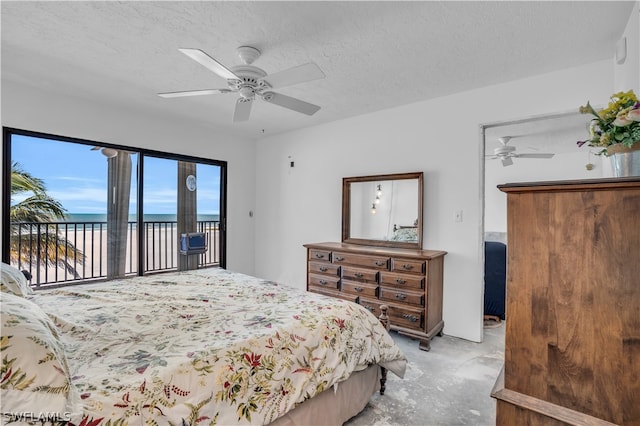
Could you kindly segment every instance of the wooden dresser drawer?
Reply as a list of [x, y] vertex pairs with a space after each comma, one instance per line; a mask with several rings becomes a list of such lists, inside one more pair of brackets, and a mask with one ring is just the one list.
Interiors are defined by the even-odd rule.
[[377, 271], [369, 269], [364, 269], [347, 266], [342, 266], [341, 273], [342, 278], [354, 281], [363, 282], [377, 282], [378, 275]]
[[386, 272], [382, 271], [384, 272], [380, 272], [380, 285], [387, 285], [400, 288], [416, 289], [420, 289], [424, 288], [424, 277], [415, 275], [394, 273], [390, 272]]
[[379, 292], [379, 298], [384, 301], [394, 302], [401, 303], [408, 303], [419, 306], [424, 306], [424, 293], [404, 289], [384, 287], [380, 287]]
[[377, 297], [377, 293], [378, 285], [374, 284], [350, 281], [343, 278], [341, 284], [341, 288], [343, 292], [347, 292], [361, 296], [366, 296], [374, 298]]
[[404, 272], [420, 274], [426, 274], [426, 263], [425, 261], [409, 259], [393, 258], [391, 260], [391, 271], [400, 272]]
[[308, 261], [308, 272], [311, 273], [323, 274], [330, 275], [334, 275], [338, 276], [339, 274], [340, 266], [333, 264], [325, 262], [318, 262]]
[[309, 286], [313, 286], [321, 288], [328, 288], [338, 290], [340, 278], [337, 276], [318, 275], [314, 274], [309, 274], [308, 278], [308, 282]]
[[308, 260], [318, 260], [330, 262], [330, 256], [331, 252], [329, 251], [314, 249], [309, 249], [308, 252]]
[[409, 306], [384, 302], [380, 300], [360, 297], [358, 303], [378, 317], [380, 314], [380, 306], [385, 305], [389, 306], [388, 313], [392, 326], [398, 326], [406, 328], [418, 330], [423, 327], [423, 320], [422, 309], [418, 308], [413, 308]]
[[354, 254], [341, 252], [333, 252], [332, 262], [336, 264], [346, 264], [372, 268], [380, 270], [384, 270], [388, 269], [390, 261], [389, 257], [365, 255]]
[[415, 329], [419, 329], [423, 327], [423, 310], [419, 308], [412, 308], [411, 306], [388, 303], [388, 314], [393, 325]]
[[374, 314], [376, 317], [380, 317], [381, 312], [379, 308], [382, 303], [377, 299], [369, 299], [362, 297], [358, 298], [358, 303]]

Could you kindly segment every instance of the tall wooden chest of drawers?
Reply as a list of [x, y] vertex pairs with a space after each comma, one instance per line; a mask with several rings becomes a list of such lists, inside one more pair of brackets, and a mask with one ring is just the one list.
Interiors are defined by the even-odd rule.
[[443, 271], [445, 251], [390, 248], [333, 242], [303, 245], [307, 248], [307, 290], [348, 300], [361, 304], [376, 315], [380, 315], [379, 305], [389, 305], [388, 313], [392, 330], [419, 339], [421, 349], [430, 351], [430, 340], [436, 334], [441, 335], [444, 324], [442, 317]]
[[497, 400], [497, 425], [640, 425], [640, 177], [629, 178], [511, 184], [498, 186], [507, 196], [507, 289], [505, 351], [505, 366], [492, 394]]

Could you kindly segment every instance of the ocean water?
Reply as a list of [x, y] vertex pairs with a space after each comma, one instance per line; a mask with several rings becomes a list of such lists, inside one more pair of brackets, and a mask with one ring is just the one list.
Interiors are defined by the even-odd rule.
[[[68, 215], [67, 213], [65, 222], [78, 222], [82, 223], [101, 222], [107, 222], [107, 214], [74, 213]], [[173, 214], [144, 214], [144, 222], [173, 222], [177, 221], [177, 215]], [[198, 221], [219, 221], [219, 215], [211, 214], [206, 214], [200, 215], [196, 216]], [[136, 222], [136, 215], [129, 215], [129, 222]]]

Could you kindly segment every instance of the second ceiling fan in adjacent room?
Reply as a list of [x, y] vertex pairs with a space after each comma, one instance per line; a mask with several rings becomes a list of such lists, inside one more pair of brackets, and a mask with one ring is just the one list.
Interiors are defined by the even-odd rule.
[[503, 166], [509, 166], [513, 164], [513, 158], [527, 158], [548, 159], [553, 157], [554, 153], [518, 153], [515, 146], [507, 145], [509, 141], [516, 136], [504, 136], [497, 138], [501, 145], [494, 149], [494, 155], [487, 155], [486, 158], [491, 159], [500, 159]]

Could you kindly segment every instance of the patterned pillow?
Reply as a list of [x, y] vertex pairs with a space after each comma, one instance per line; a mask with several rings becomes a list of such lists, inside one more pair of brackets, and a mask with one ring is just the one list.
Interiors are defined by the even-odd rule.
[[66, 358], [55, 324], [36, 304], [24, 298], [8, 293], [2, 293], [0, 302], [2, 335], [0, 342], [0, 357], [2, 361], [0, 369], [0, 396], [3, 416], [6, 420], [17, 413], [49, 413], [60, 420], [68, 420], [80, 400], [76, 389], [71, 384]]
[[23, 273], [16, 268], [6, 263], [1, 263], [1, 277], [0, 290], [3, 294], [8, 292], [20, 296], [24, 296], [35, 293], [29, 285]]

